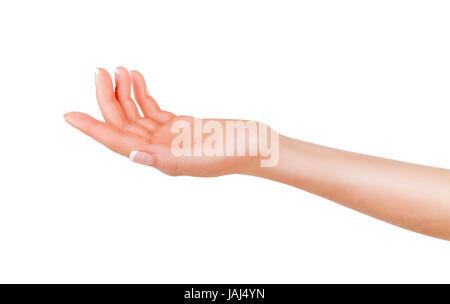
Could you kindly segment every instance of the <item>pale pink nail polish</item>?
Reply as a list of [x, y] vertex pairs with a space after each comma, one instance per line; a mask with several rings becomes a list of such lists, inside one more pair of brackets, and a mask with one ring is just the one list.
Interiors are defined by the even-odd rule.
[[120, 72], [119, 69], [116, 68], [115, 71], [115, 81], [118, 82], [120, 76]]
[[65, 115], [63, 116], [66, 122], [70, 123], [70, 118], [67, 114], [63, 114]]
[[99, 72], [98, 69], [95, 71], [95, 86], [97, 86]]
[[150, 154], [146, 152], [134, 151], [132, 151], [129, 157], [131, 161], [141, 164], [149, 166], [152, 166], [153, 164], [153, 156]]

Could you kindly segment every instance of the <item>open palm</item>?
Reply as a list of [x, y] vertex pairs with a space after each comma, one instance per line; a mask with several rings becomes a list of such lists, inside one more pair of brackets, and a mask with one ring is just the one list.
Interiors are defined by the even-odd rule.
[[[171, 132], [171, 125], [180, 118], [192, 125], [193, 117], [185, 116], [178, 116], [166, 111], [162, 111], [156, 102], [149, 94], [143, 76], [137, 71], [128, 72], [125, 68], [120, 67], [116, 69], [115, 81], [116, 85], [114, 90], [112, 79], [107, 71], [99, 68], [96, 74], [96, 90], [97, 100], [105, 122], [99, 121], [86, 114], [78, 112], [71, 112], [64, 115], [67, 122], [84, 133], [121, 155], [129, 156], [132, 151], [142, 151], [151, 155], [151, 165], [167, 174], [174, 175], [214, 176], [238, 172], [249, 164], [249, 159], [245, 157], [175, 157], [170, 150], [171, 143], [176, 134]], [[136, 103], [131, 97], [132, 85]], [[143, 118], [140, 114], [136, 102], [143, 113]]]

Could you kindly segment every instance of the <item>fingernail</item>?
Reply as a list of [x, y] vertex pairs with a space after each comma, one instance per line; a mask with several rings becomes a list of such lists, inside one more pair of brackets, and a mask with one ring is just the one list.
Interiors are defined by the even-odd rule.
[[100, 70], [96, 69], [95, 74], [95, 86], [97, 86], [98, 79], [99, 71]]
[[63, 116], [66, 122], [69, 122], [69, 118], [67, 114], [64, 114]]
[[136, 163], [143, 164], [143, 165], [152, 166], [153, 164], [153, 156], [150, 154], [146, 152], [134, 151], [132, 151], [129, 156], [130, 160]]
[[115, 77], [116, 83], [119, 79], [120, 73], [119, 69], [116, 68], [115, 71]]

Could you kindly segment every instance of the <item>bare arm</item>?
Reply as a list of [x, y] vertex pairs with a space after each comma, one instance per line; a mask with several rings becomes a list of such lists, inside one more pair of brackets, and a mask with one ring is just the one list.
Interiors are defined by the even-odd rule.
[[[215, 137], [224, 141], [222, 145], [215, 144], [210, 146], [208, 155], [195, 153], [191, 146], [187, 146], [189, 155], [174, 155], [173, 150], [174, 144], [179, 136], [172, 131], [175, 124], [195, 128], [199, 120], [189, 116], [178, 116], [170, 112], [161, 110], [155, 100], [149, 95], [144, 78], [138, 71], [130, 73], [121, 67], [117, 69], [115, 89], [110, 76], [104, 69], [99, 69], [96, 77], [97, 99], [105, 121], [99, 121], [86, 114], [75, 112], [65, 114], [65, 118], [69, 124], [121, 155], [128, 156], [135, 162], [150, 166], [170, 175], [187, 175], [208, 177], [229, 174], [245, 174], [258, 176], [291, 185], [331, 200], [374, 217], [413, 231], [444, 239], [450, 240], [450, 170], [422, 166], [338, 150], [279, 136], [279, 160], [275, 166], [269, 167], [261, 166], [262, 154], [234, 156], [220, 155], [231, 143], [234, 147], [234, 141], [222, 136]], [[212, 127], [222, 130], [227, 128], [227, 123], [237, 121], [222, 119], [210, 119], [211, 129], [201, 127], [200, 132], [205, 131], [212, 132]], [[211, 138], [198, 142], [205, 148]], [[131, 86], [133, 86], [136, 103], [131, 96]], [[139, 113], [137, 105], [142, 109], [143, 117]], [[193, 139], [190, 144], [199, 143]], [[190, 136], [191, 132], [184, 134]]]
[[418, 165], [360, 154], [325, 147], [280, 136], [280, 160], [278, 166], [271, 168], [261, 168], [256, 166], [251, 170], [251, 174], [288, 184], [326, 198], [358, 211], [407, 229], [443, 239], [450, 240], [450, 170]]

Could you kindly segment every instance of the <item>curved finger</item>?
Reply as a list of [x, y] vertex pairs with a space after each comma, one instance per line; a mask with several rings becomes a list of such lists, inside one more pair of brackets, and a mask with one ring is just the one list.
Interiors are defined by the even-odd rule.
[[182, 156], [175, 156], [170, 147], [158, 144], [150, 144], [130, 153], [130, 160], [137, 163], [154, 167], [167, 174], [173, 176], [185, 175], [198, 176], [215, 176], [227, 174], [226, 170], [221, 168], [226, 161], [225, 157]]
[[115, 71], [115, 84], [116, 82], [115, 94], [116, 98], [122, 107], [122, 108], [127, 119], [131, 121], [137, 121], [140, 117], [139, 112], [136, 105], [134, 101], [131, 97], [131, 88], [132, 82], [130, 74], [126, 69], [122, 67], [118, 67]]
[[136, 150], [135, 150], [130, 153], [129, 157], [131, 161], [144, 165], [155, 167], [157, 169], [168, 175], [175, 176], [180, 175], [178, 168], [179, 166], [179, 159], [177, 158], [171, 153], [170, 148], [160, 145], [155, 144], [151, 144]]
[[99, 68], [96, 73], [96, 94], [98, 103], [103, 116], [106, 122], [110, 123], [115, 126], [121, 128], [124, 126], [127, 120], [126, 119], [120, 104], [116, 101], [111, 78], [109, 74], [106, 70]]
[[141, 109], [145, 117], [151, 118], [157, 122], [162, 124], [168, 121], [175, 115], [166, 111], [162, 111], [155, 100], [148, 93], [144, 77], [137, 71], [133, 71], [131, 72], [133, 84], [133, 89], [135, 98]]
[[129, 156], [130, 152], [140, 148], [149, 143], [149, 141], [136, 134], [124, 131], [121, 131], [113, 126], [97, 120], [86, 114], [78, 112], [71, 112], [64, 115], [65, 120], [71, 125], [82, 132], [116, 152], [125, 156]]

